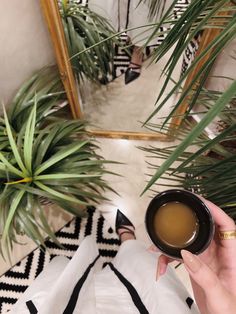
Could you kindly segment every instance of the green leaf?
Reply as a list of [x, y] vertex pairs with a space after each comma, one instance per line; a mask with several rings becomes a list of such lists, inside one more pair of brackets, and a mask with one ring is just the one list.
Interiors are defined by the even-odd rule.
[[36, 177], [38, 175], [53, 165], [70, 155], [77, 151], [88, 143], [90, 141], [84, 141], [78, 144], [72, 144], [70, 148], [68, 147], [62, 151], [64, 152], [60, 151], [54, 154], [51, 158], [46, 161], [36, 169], [35, 174]]
[[64, 201], [68, 201], [74, 203], [83, 205], [87, 205], [87, 203], [85, 202], [83, 202], [74, 197], [70, 196], [67, 195], [59, 192], [54, 189], [50, 188], [42, 183], [37, 181], [35, 184], [37, 186], [44, 191], [45, 191], [50, 194], [55, 198], [58, 198], [63, 200]]
[[70, 56], [72, 56], [71, 61], [73, 70], [79, 80], [84, 81], [84, 76], [90, 80], [100, 84], [100, 79], [107, 76], [112, 73], [112, 67], [115, 43], [121, 45], [121, 41], [117, 41], [117, 35], [114, 30], [106, 19], [93, 12], [88, 8], [81, 5], [69, 2], [66, 11], [62, 8], [61, 13], [63, 21], [63, 26]]
[[34, 179], [35, 181], [42, 180], [57, 180], [75, 178], [90, 178], [101, 177], [102, 174], [100, 173], [82, 174], [78, 174], [58, 173], [53, 173], [55, 174], [50, 174], [35, 176]]
[[36, 114], [36, 95], [35, 98], [35, 103], [33, 108], [26, 125], [24, 141], [24, 158], [25, 164], [27, 168], [30, 175], [32, 175], [32, 153], [34, 136], [35, 132]]
[[44, 230], [49, 237], [61, 248], [63, 248], [63, 246], [58, 240], [48, 223], [44, 213], [44, 210], [41, 206], [40, 202], [37, 202], [37, 212], [39, 216], [40, 222], [41, 220], [43, 230]]
[[153, 185], [160, 176], [167, 170], [168, 170], [175, 160], [180, 156], [193, 140], [197, 138], [205, 128], [217, 115], [230, 101], [232, 98], [236, 93], [236, 81], [231, 84], [231, 85], [228, 89], [218, 100], [208, 112], [202, 119], [192, 130], [187, 136], [172, 153], [169, 157], [159, 168], [149, 182], [142, 193], [142, 194]]
[[[188, 164], [194, 160], [199, 156], [205, 152], [211, 149], [215, 145], [226, 138], [227, 135], [232, 133], [232, 132], [236, 131], [236, 124], [235, 124], [224, 130], [217, 136], [214, 139], [210, 140], [209, 141], [209, 142], [196, 152], [192, 154], [191, 155], [189, 158], [178, 167], [179, 169], [184, 167]], [[227, 153], [230, 155], [233, 153]]]
[[6, 126], [6, 130], [9, 140], [10, 145], [12, 149], [12, 151], [16, 160], [16, 161], [21, 169], [25, 176], [28, 176], [29, 174], [23, 163], [20, 155], [19, 152], [18, 148], [14, 139], [11, 129], [7, 116], [6, 112], [4, 107], [3, 106], [4, 117]]
[[10, 205], [9, 211], [6, 222], [4, 228], [2, 238], [2, 242], [5, 243], [8, 236], [9, 229], [18, 206], [25, 193], [25, 191], [17, 191], [14, 196], [12, 200], [11, 207]]
[[4, 165], [6, 170], [6, 171], [10, 171], [10, 172], [15, 174], [19, 176], [20, 177], [24, 177], [24, 173], [15, 167], [5, 158], [1, 152], [0, 153], [0, 160], [1, 160], [3, 164], [1, 165], [1, 169], [4, 170]]
[[36, 244], [37, 246], [41, 246], [45, 248], [46, 248], [44, 241], [46, 241], [45, 240], [39, 230], [35, 220], [31, 215], [32, 214], [25, 215], [25, 211], [21, 208], [20, 207], [17, 213], [26, 233], [26, 235], [32, 239]]
[[48, 126], [48, 127], [41, 131], [39, 135], [36, 139], [34, 145], [34, 156], [35, 154], [34, 168], [36, 168], [41, 165], [42, 162], [49, 148], [52, 144], [52, 142], [58, 131], [58, 128], [52, 128], [52, 126]]
[[8, 109], [8, 115], [10, 120], [12, 120], [12, 116], [14, 115], [17, 104], [25, 93], [27, 93], [27, 91], [30, 85], [36, 80], [37, 76], [37, 73], [30, 78], [30, 79], [25, 82], [17, 92], [17, 93], [14, 98], [12, 102], [11, 101], [11, 105]]

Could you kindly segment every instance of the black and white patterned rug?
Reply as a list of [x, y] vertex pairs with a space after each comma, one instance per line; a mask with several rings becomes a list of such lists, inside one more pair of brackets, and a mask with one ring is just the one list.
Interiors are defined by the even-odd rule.
[[100, 254], [104, 258], [104, 262], [109, 262], [116, 254], [120, 243], [117, 235], [105, 220], [103, 216], [93, 207], [88, 207], [88, 218], [75, 218], [64, 226], [61, 230], [56, 233], [57, 238], [64, 248], [60, 248], [51, 241], [47, 241], [45, 242], [47, 249], [46, 253], [38, 247], [4, 274], [0, 278], [0, 313], [3, 314], [8, 313], [11, 309], [13, 305], [21, 296], [27, 288], [51, 260], [55, 256], [63, 255], [71, 259], [84, 237], [88, 235], [93, 234], [96, 238]]

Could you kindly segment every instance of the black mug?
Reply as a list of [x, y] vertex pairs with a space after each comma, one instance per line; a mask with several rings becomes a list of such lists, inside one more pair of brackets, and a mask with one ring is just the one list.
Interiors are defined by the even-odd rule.
[[[145, 220], [146, 228], [150, 238], [156, 247], [164, 254], [175, 259], [182, 259], [181, 254], [182, 249], [188, 250], [194, 254], [199, 254], [203, 252], [209, 245], [214, 235], [214, 221], [210, 212], [210, 211], [204, 202], [196, 195], [188, 191], [184, 190], [176, 189], [171, 189], [163, 192], [154, 197], [150, 203], [147, 210]], [[169, 203], [178, 203], [188, 207], [193, 212], [196, 217], [198, 228], [196, 234], [193, 239], [189, 244], [177, 247], [169, 244], [163, 241], [158, 234], [156, 227], [154, 223], [157, 216], [158, 210], [164, 206]]]

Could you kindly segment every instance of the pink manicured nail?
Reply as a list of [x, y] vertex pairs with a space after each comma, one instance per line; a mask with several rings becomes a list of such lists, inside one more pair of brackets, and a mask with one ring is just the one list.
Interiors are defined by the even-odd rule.
[[199, 259], [194, 255], [188, 251], [184, 250], [181, 250], [181, 254], [185, 265], [191, 272], [195, 273], [200, 269], [201, 265], [201, 263]]
[[158, 262], [157, 263], [156, 276], [156, 280], [157, 282], [160, 276], [160, 266]]
[[152, 252], [156, 252], [159, 250], [153, 245], [151, 245], [148, 249], [148, 251]]
[[165, 270], [162, 264], [158, 263], [157, 264], [156, 278], [156, 282], [165, 272]]

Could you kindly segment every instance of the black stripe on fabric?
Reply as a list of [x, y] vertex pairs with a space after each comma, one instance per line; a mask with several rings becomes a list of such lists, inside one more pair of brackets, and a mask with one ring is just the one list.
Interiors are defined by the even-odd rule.
[[26, 302], [26, 305], [30, 313], [31, 314], [37, 314], [38, 312], [38, 311], [34, 304], [31, 300], [30, 300]]
[[149, 313], [142, 301], [135, 288], [120, 272], [116, 269], [112, 263], [108, 263], [111, 269], [115, 274], [121, 282], [127, 289], [132, 299], [134, 304], [140, 313], [141, 314], [149, 314]]
[[191, 309], [191, 307], [194, 302], [192, 298], [188, 297], [186, 300], [186, 302], [189, 308]]
[[72, 314], [75, 308], [79, 295], [79, 294], [84, 283], [88, 276], [90, 271], [98, 259], [99, 257], [99, 255], [98, 255], [93, 262], [89, 265], [84, 273], [75, 286], [72, 293], [69, 301], [64, 311], [63, 310], [63, 314]]

